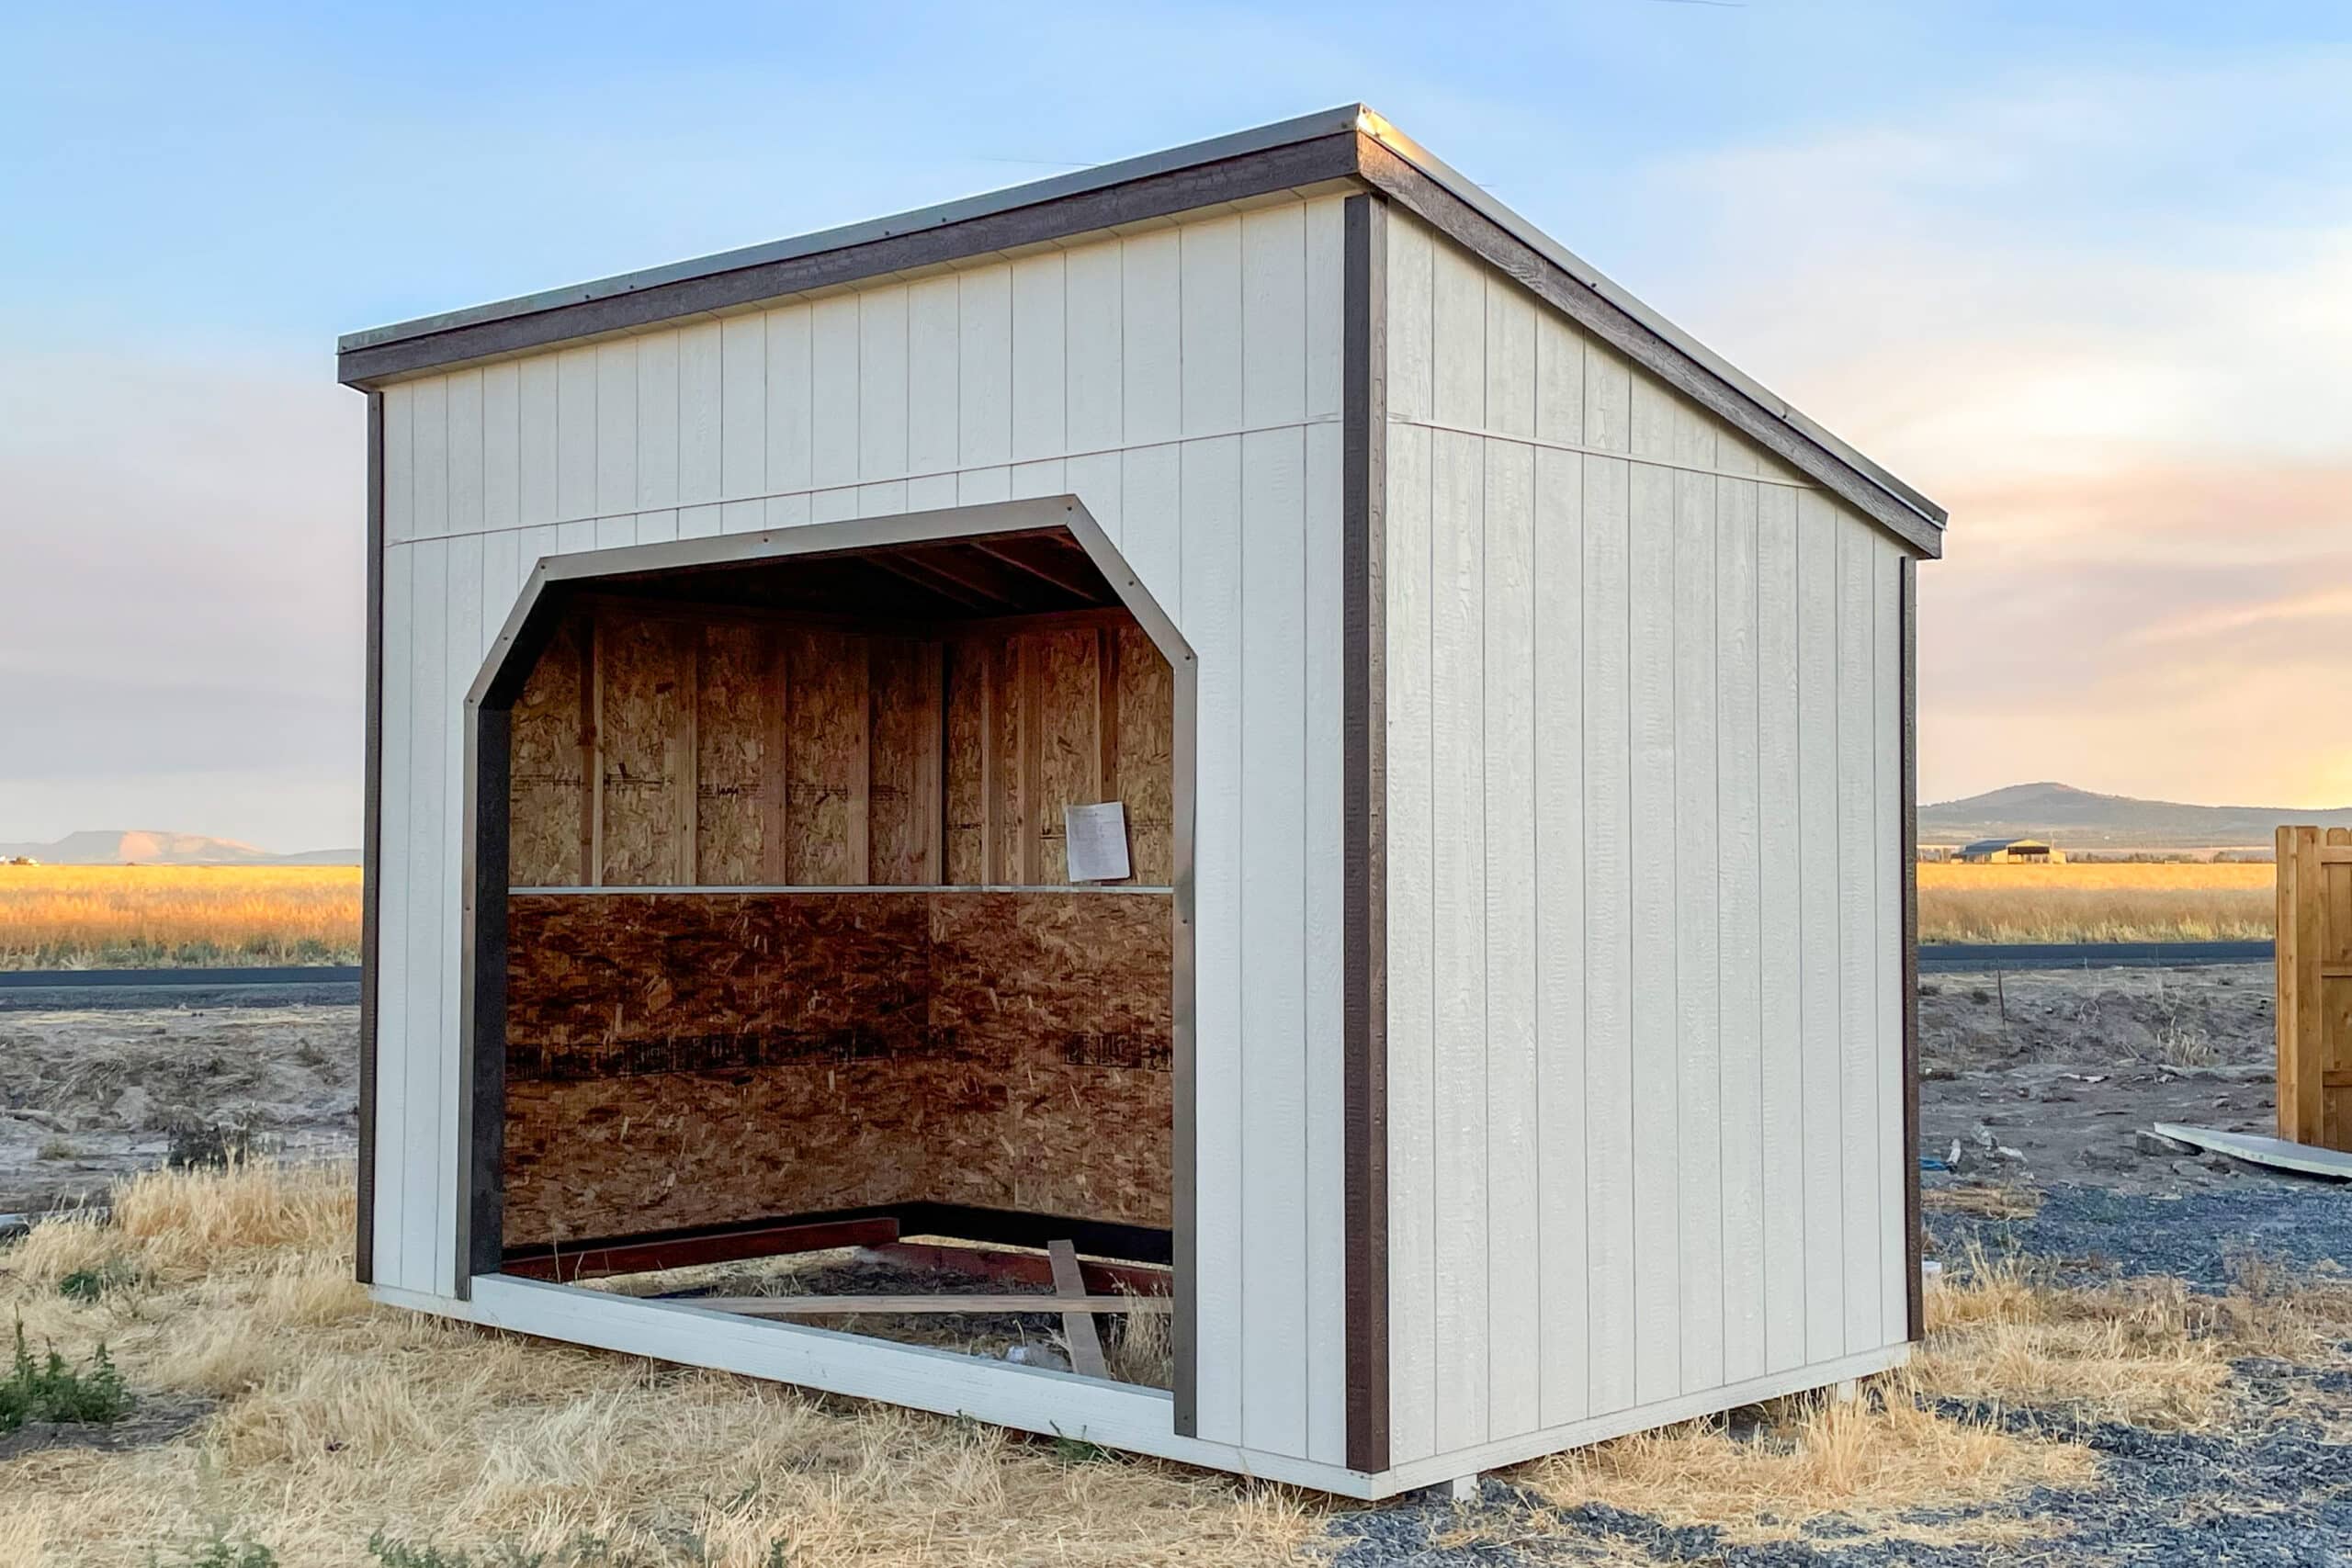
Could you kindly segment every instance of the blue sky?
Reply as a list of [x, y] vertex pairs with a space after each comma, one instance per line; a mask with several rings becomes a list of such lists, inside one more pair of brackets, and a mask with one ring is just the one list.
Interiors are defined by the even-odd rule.
[[2352, 749], [2285, 724], [2281, 699], [2352, 675], [2352, 8], [2330, 6], [1590, 3], [1550, 6], [1064, 8], [515, 7], [17, 7], [10, 14], [0, 127], [0, 840], [130, 825], [218, 832], [290, 849], [356, 839], [359, 399], [332, 385], [338, 332], [927, 203], [1362, 98], [1747, 368], [1954, 509], [1951, 558], [1923, 574], [1923, 791], [1931, 798], [2038, 776], [2130, 793], [2304, 804], [2352, 800]]

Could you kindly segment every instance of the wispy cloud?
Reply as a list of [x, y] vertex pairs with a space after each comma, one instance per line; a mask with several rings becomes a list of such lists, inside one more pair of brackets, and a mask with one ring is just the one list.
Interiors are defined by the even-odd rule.
[[1953, 510], [1948, 558], [1922, 572], [1922, 787], [1938, 796], [2045, 775], [2131, 793], [2312, 804], [2352, 800], [2352, 749], [2312, 729], [2312, 705], [2352, 686], [2352, 595], [2325, 585], [2352, 581], [2352, 469], [2344, 415], [2352, 400], [2352, 103], [2332, 89], [2352, 61], [2305, 59], [2196, 70], [2031, 81], [1815, 139], [1679, 160], [1665, 174], [1692, 210], [1690, 289], [1722, 345]]

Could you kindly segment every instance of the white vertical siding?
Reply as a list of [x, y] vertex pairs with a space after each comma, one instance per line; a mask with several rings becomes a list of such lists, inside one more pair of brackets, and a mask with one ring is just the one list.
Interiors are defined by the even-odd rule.
[[1200, 1436], [1268, 1453], [1340, 1462], [1344, 1455], [1339, 819], [1340, 681], [1340, 203], [1284, 203], [829, 295], [395, 386], [386, 395], [386, 736], [377, 1268], [382, 1284], [428, 1294], [453, 1289], [461, 699], [523, 577], [540, 557], [650, 540], [1067, 491], [1078, 492], [1190, 641], [1201, 662], [1196, 845]]
[[1711, 1392], [1881, 1351], [1903, 1338], [1900, 1099], [1899, 548], [1867, 523], [1404, 215], [1391, 212], [1388, 264], [1387, 781], [1392, 1460], [1406, 1464], [1617, 1413], [1686, 1412]]

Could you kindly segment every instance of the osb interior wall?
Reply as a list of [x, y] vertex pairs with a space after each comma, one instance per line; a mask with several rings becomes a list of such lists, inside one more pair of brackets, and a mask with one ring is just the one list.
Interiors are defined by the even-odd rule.
[[1173, 879], [1172, 674], [1167, 660], [1124, 611], [939, 626], [936, 636], [883, 636], [734, 613], [656, 609], [607, 601], [575, 612], [559, 629], [529, 676], [513, 711], [509, 874], [514, 886], [1056, 885], [1067, 882], [1062, 807], [1116, 799], [1127, 808], [1133, 884], [1167, 886]]
[[1171, 898], [1168, 894], [1065, 891], [519, 895], [510, 898], [504, 1239], [511, 1247], [922, 1200], [1165, 1227], [1171, 1224]]

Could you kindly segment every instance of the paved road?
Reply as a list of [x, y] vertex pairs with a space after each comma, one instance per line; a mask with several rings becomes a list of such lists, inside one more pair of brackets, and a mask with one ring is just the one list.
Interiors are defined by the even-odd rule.
[[2268, 942], [2211, 942], [2188, 943], [1928, 944], [1920, 949], [1920, 969], [1924, 973], [1990, 970], [2046, 970], [2114, 966], [2177, 966], [2229, 964], [2271, 964], [2274, 945]]
[[0, 1011], [182, 1007], [191, 1008], [356, 1004], [360, 970], [356, 965], [252, 968], [0, 971]]

